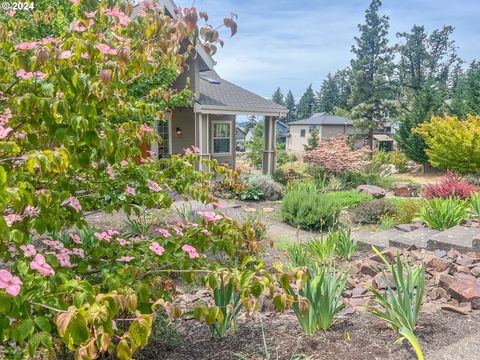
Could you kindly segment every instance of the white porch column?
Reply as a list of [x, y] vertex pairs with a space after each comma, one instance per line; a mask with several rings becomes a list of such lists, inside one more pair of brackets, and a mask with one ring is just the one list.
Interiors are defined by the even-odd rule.
[[[200, 150], [200, 156], [202, 160], [211, 160], [211, 149], [209, 138], [210, 140], [210, 120], [208, 114], [196, 113], [195, 115], [196, 119], [195, 124], [195, 133], [196, 145]], [[210, 170], [201, 164], [199, 168], [206, 171]]]
[[264, 144], [263, 159], [262, 170], [263, 174], [268, 175], [273, 175], [274, 169], [275, 171], [276, 159], [275, 147], [276, 139], [276, 128], [275, 124], [276, 122], [276, 118], [271, 116], [266, 116], [264, 122]]

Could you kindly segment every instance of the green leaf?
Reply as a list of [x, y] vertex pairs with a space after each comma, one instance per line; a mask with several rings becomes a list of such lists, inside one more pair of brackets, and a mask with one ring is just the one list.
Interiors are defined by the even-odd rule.
[[133, 352], [133, 351], [130, 347], [127, 340], [126, 339], [122, 339], [118, 344], [116, 349], [116, 353], [119, 359], [122, 360], [130, 360], [132, 356]]
[[39, 327], [38, 328], [48, 333], [52, 330], [51, 329], [50, 321], [47, 317], [41, 316], [34, 318], [34, 320], [35, 324]]
[[15, 338], [21, 343], [29, 336], [34, 332], [34, 324], [32, 320], [30, 319], [25, 319], [20, 322], [20, 323], [14, 330]]

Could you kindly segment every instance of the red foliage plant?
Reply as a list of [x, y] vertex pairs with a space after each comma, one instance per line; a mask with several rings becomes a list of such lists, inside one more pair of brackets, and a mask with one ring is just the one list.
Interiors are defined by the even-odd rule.
[[479, 190], [479, 188], [475, 186], [469, 184], [465, 181], [460, 179], [456, 174], [449, 172], [439, 183], [431, 184], [426, 185], [423, 190], [423, 196], [425, 199], [440, 198], [458, 198], [463, 200], [467, 199], [475, 192]]
[[361, 170], [369, 164], [369, 158], [370, 150], [364, 148], [357, 150], [352, 150], [348, 145], [346, 137], [341, 136], [336, 138], [322, 140], [315, 149], [306, 151], [304, 157], [304, 161], [310, 163], [320, 166], [326, 169], [328, 172], [336, 174], [346, 171], [356, 171]]

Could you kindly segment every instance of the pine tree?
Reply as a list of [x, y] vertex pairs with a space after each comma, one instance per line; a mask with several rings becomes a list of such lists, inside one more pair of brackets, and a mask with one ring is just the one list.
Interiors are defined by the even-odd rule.
[[285, 100], [284, 96], [281, 91], [280, 87], [279, 86], [272, 96], [271, 100], [277, 104], [284, 106], [285, 106]]
[[288, 123], [296, 120], [296, 106], [294, 97], [291, 91], [292, 90], [289, 90], [285, 99], [285, 105], [286, 107], [289, 111], [286, 117], [285, 118], [285, 122]]
[[297, 108], [297, 117], [300, 119], [306, 119], [310, 117], [313, 113], [316, 108], [316, 101], [314, 92], [312, 88], [312, 84], [311, 83], [300, 99]]
[[374, 131], [385, 126], [386, 122], [394, 108], [392, 102], [393, 90], [390, 82], [393, 71], [393, 57], [392, 50], [388, 45], [389, 18], [385, 16], [380, 16], [378, 12], [382, 4], [381, 0], [373, 0], [366, 11], [365, 24], [359, 24], [360, 36], [355, 38], [356, 44], [352, 47], [352, 51], [357, 57], [351, 61], [352, 73], [352, 87], [351, 102], [353, 106], [352, 113], [356, 126], [366, 132], [368, 136], [370, 147], [373, 148], [373, 137]]
[[453, 90], [452, 99], [449, 109], [450, 113], [462, 119], [465, 119], [467, 114], [478, 115], [480, 114], [480, 63], [474, 60], [470, 65], [470, 66], [464, 74], [460, 75], [459, 79], [454, 86]]
[[317, 94], [317, 107], [316, 111], [321, 112], [325, 112], [331, 114], [333, 113], [335, 108], [337, 105], [339, 98], [339, 90], [336, 82], [334, 78], [330, 72], [326, 78], [323, 82], [320, 90]]
[[255, 127], [257, 123], [257, 117], [255, 115], [251, 115], [247, 117], [247, 119], [246, 132], [247, 132], [251, 129]]
[[430, 120], [431, 116], [441, 114], [446, 110], [445, 103], [448, 93], [448, 86], [452, 83], [458, 83], [458, 74], [459, 58], [457, 57], [454, 42], [449, 38], [453, 31], [452, 27], [446, 26], [439, 30], [433, 31], [430, 35], [426, 33], [424, 27], [415, 25], [409, 33], [400, 33], [396, 35], [404, 41], [395, 47], [400, 59], [398, 69], [400, 84], [401, 112], [399, 118], [399, 130], [397, 134], [397, 141], [400, 147], [411, 160], [422, 163], [427, 163], [427, 157], [425, 153], [426, 145], [422, 138], [410, 132], [423, 122]]

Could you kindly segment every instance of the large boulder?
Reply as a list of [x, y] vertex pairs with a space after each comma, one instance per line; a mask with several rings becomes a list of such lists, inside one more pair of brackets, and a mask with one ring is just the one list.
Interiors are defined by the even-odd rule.
[[394, 182], [392, 185], [392, 189], [394, 193], [395, 196], [402, 197], [418, 197], [418, 190], [416, 185], [412, 183], [404, 182]]
[[357, 192], [368, 194], [372, 196], [377, 199], [382, 198], [386, 196], [387, 192], [386, 190], [380, 187], [372, 185], [360, 185], [356, 188]]

